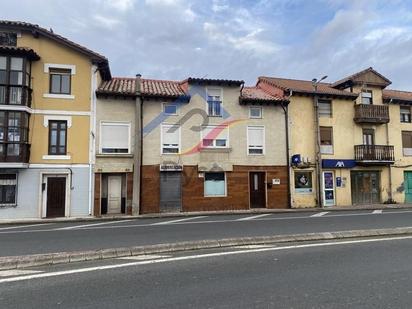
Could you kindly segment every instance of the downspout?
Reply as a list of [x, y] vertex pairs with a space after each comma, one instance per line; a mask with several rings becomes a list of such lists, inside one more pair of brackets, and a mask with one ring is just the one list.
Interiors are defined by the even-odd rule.
[[287, 190], [288, 204], [288, 208], [291, 208], [292, 203], [291, 202], [291, 190], [290, 181], [291, 177], [290, 164], [290, 155], [289, 134], [289, 122], [288, 105], [290, 101], [289, 101], [293, 93], [293, 91], [291, 90], [287, 99], [288, 100], [281, 104], [281, 106], [284, 112], [285, 118], [285, 124], [286, 144], [286, 154], [287, 174], [287, 185], [288, 189]]
[[316, 151], [315, 149], [316, 155], [316, 160], [317, 182], [317, 190], [316, 192], [318, 207], [322, 208], [323, 207], [322, 198], [322, 178], [321, 161], [320, 142], [320, 138], [319, 117], [319, 107], [318, 109], [319, 100], [318, 96], [316, 93], [317, 89], [315, 89], [315, 94], [313, 100], [314, 106], [315, 128], [315, 133]]
[[133, 186], [132, 209], [132, 215], [139, 215], [140, 211], [141, 191], [141, 176], [142, 154], [142, 113], [141, 90], [141, 75], [137, 73], [135, 83], [136, 81], [135, 94], [136, 98], [135, 99], [135, 145], [134, 149], [133, 180]]
[[[89, 139], [90, 137], [89, 146], [89, 190], [88, 194], [89, 196], [88, 207], [88, 211], [89, 215], [93, 215], [94, 188], [94, 184], [93, 169], [95, 161], [95, 134], [96, 124], [95, 120], [96, 114], [96, 95], [97, 83], [96, 76], [98, 69], [94, 64], [91, 69], [91, 107], [90, 124], [90, 128]], [[71, 173], [72, 175], [72, 171], [70, 169]]]
[[[388, 201], [386, 202], [390, 203], [394, 203], [392, 192], [392, 188], [393, 184], [392, 183], [392, 179], [391, 164], [388, 165], [389, 173], [389, 178], [388, 176], [389, 184]], [[389, 139], [389, 123], [387, 123], [385, 124], [386, 134], [386, 144], [388, 147], [390, 142]], [[389, 103], [393, 103], [392, 102], [392, 99], [391, 99]], [[388, 105], [388, 113], [389, 111], [389, 104]]]

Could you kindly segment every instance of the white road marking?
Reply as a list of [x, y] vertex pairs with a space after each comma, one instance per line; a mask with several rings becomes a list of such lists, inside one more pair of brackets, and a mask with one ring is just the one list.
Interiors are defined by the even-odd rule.
[[319, 212], [321, 213], [316, 213], [316, 214], [309, 216], [312, 217], [321, 217], [329, 213], [330, 212]]
[[20, 281], [34, 279], [51, 277], [88, 272], [122, 268], [141, 265], [145, 265], [179, 261], [191, 260], [214, 257], [233, 255], [262, 252], [276, 251], [315, 247], [334, 246], [366, 243], [390, 241], [391, 240], [401, 240], [412, 239], [412, 236], [400, 236], [398, 237], [367, 239], [343, 241], [339, 242], [316, 243], [299, 245], [293, 245], [281, 247], [274, 247], [257, 249], [232, 251], [220, 252], [205, 254], [194, 255], [175, 257], [141, 261], [119, 264], [99, 266], [76, 269], [28, 275], [24, 276], [0, 279], [0, 283], [4, 283]]
[[240, 246], [237, 246], [233, 248], [244, 249], [255, 249], [266, 248], [273, 247], [273, 245], [244, 245]]
[[383, 211], [381, 210], [375, 210], [371, 213], [374, 214], [382, 214]]
[[197, 219], [202, 218], [208, 217], [206, 216], [198, 216], [196, 217], [191, 217], [180, 219], [165, 221], [160, 222], [156, 223], [150, 224], [151, 226], [162, 225], [172, 224], [185, 221]]
[[140, 255], [136, 256], [130, 256], [118, 258], [119, 259], [124, 260], [122, 259], [131, 260], [152, 260], [156, 259], [167, 258], [172, 257], [169, 255]]
[[18, 269], [14, 269], [12, 270], [8, 270], [0, 271], [0, 277], [9, 277], [13, 276], [26, 275], [40, 273], [44, 271], [28, 270]]
[[54, 229], [57, 230], [66, 230], [81, 229], [86, 227], [90, 227], [104, 225], [112, 224], [116, 224], [120, 223], [133, 221], [133, 219], [129, 219], [131, 220], [120, 220], [114, 221], [104, 222], [89, 224], [79, 225], [60, 228]]
[[3, 230], [17, 229], [22, 228], [37, 226], [43, 226], [53, 224], [51, 223], [39, 223], [39, 224], [23, 225], [7, 227], [0, 228], [0, 231]]
[[[153, 226], [153, 224], [127, 224], [129, 225], [111, 226], [93, 226], [82, 228], [82, 230], [105, 229], [130, 228], [135, 228]], [[288, 220], [296, 220], [301, 219], [303, 220], [311, 218], [306, 215], [304, 216], [292, 216], [278, 217], [274, 216], [266, 218], [259, 218], [252, 221], [265, 221]], [[238, 219], [230, 219], [228, 220], [208, 220], [200, 221], [176, 222], [175, 225], [184, 224], [203, 224], [220, 223], [235, 222], [239, 222]], [[47, 232], [55, 232], [57, 229], [48, 229], [9, 231], [1, 231], [0, 227], [0, 234], [30, 233]], [[370, 212], [363, 212], [359, 213], [352, 213], [330, 214], [326, 218], [341, 217], [346, 217], [367, 216], [374, 215]], [[411, 209], [406, 211], [386, 211], [381, 214], [383, 215], [412, 214]], [[409, 227], [407, 226], [401, 226], [404, 227]]]
[[239, 221], [245, 221], [252, 220], [254, 219], [263, 217], [271, 215], [272, 214], [260, 214], [262, 215], [258, 215], [242, 218], [236, 220]]

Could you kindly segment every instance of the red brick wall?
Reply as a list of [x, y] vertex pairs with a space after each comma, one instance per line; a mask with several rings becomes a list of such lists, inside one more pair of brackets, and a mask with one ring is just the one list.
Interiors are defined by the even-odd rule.
[[[225, 197], [204, 197], [204, 178], [198, 177], [197, 166], [184, 166], [182, 178], [182, 211], [186, 212], [197, 211], [236, 210], [249, 210], [249, 171], [266, 171], [266, 182], [271, 183], [273, 178], [280, 178], [281, 184], [267, 187], [267, 208], [288, 208], [287, 191], [287, 166], [234, 166], [233, 172], [226, 172], [227, 182], [227, 191], [228, 195]], [[159, 212], [160, 192], [160, 176], [159, 165], [155, 166], [144, 166], [142, 170], [142, 198], [141, 213], [154, 213]]]

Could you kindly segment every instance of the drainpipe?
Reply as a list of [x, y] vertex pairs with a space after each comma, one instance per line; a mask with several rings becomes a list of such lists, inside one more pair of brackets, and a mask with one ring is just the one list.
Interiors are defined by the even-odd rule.
[[[391, 170], [391, 166], [389, 163], [388, 167], [389, 171], [389, 178], [388, 176], [389, 184], [388, 201], [389, 203], [393, 203], [392, 186], [392, 179]], [[389, 146], [389, 124], [387, 123], [385, 124], [386, 134], [386, 145]], [[389, 109], [389, 106], [388, 107]]]
[[139, 215], [140, 211], [140, 200], [141, 174], [142, 152], [142, 113], [141, 90], [141, 74], [136, 74], [136, 83], [135, 114], [135, 144], [134, 148], [133, 181], [133, 187], [132, 210], [132, 215]]
[[322, 158], [320, 152], [320, 139], [319, 118], [319, 98], [316, 94], [313, 98], [313, 103], [315, 114], [315, 128], [316, 150], [315, 148], [316, 156], [316, 172], [317, 183], [316, 198], [318, 201], [318, 205], [319, 207], [323, 207], [322, 198], [322, 166], [321, 162]]
[[289, 123], [288, 108], [289, 100], [292, 95], [292, 91], [291, 90], [289, 96], [287, 100], [288, 100], [281, 104], [281, 106], [284, 112], [285, 118], [285, 124], [286, 144], [286, 154], [287, 174], [287, 183], [288, 191], [287, 189], [288, 203], [288, 208], [291, 208], [291, 192], [290, 181], [291, 177], [290, 168], [290, 160], [289, 129]]

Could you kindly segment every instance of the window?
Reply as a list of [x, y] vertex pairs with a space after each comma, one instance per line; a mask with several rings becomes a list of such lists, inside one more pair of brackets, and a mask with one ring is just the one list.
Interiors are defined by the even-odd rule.
[[171, 125], [163, 124], [161, 134], [162, 134], [161, 138], [162, 144], [162, 154], [176, 154], [180, 152], [180, 127], [177, 125]]
[[318, 106], [319, 116], [324, 117], [332, 117], [332, 104], [330, 100], [318, 100]]
[[250, 107], [249, 112], [249, 116], [250, 118], [254, 118], [258, 119], [262, 118], [262, 107]]
[[17, 157], [23, 154], [24, 150], [28, 149], [22, 144], [27, 144], [28, 140], [28, 114], [24, 112], [12, 112], [0, 111], [0, 155], [1, 161], [7, 161], [6, 157]]
[[210, 116], [222, 116], [222, 112], [221, 107], [222, 103], [221, 94], [221, 89], [207, 89], [207, 94], [208, 114]]
[[130, 153], [130, 123], [110, 122], [102, 122], [100, 131], [101, 135], [100, 140], [101, 143], [100, 148], [102, 154], [126, 154]]
[[295, 187], [295, 191], [298, 193], [311, 193], [313, 189], [312, 186], [312, 172], [304, 171], [295, 171], [294, 179]]
[[204, 175], [204, 196], [207, 197], [211, 197], [226, 196], [226, 184], [225, 173], [223, 172], [206, 172]]
[[412, 156], [412, 131], [402, 131], [402, 139], [403, 155], [406, 156]]
[[210, 125], [212, 126], [207, 126], [202, 128], [202, 147], [211, 148], [224, 148], [228, 147], [228, 127], [225, 125]]
[[411, 111], [409, 106], [401, 106], [400, 109], [400, 121], [403, 123], [411, 123]]
[[248, 126], [247, 129], [248, 155], [263, 155], [264, 153], [264, 146], [265, 136], [264, 127], [260, 126]]
[[70, 94], [71, 92], [71, 70], [69, 69], [60, 69], [50, 68], [50, 87], [49, 92], [52, 94]]
[[16, 195], [17, 191], [16, 189], [17, 185], [17, 174], [0, 174], [0, 206], [5, 206], [16, 205], [17, 203]]
[[7, 32], [0, 32], [0, 45], [9, 46], [17, 46], [17, 33]]
[[173, 104], [163, 104], [163, 110], [164, 114], [171, 115], [177, 115], [177, 105]]
[[51, 155], [66, 155], [67, 151], [66, 149], [67, 137], [67, 121], [62, 121], [50, 120], [49, 123], [49, 149], [48, 154]]
[[30, 97], [26, 87], [24, 86], [28, 86], [30, 81], [30, 62], [20, 57], [8, 57], [2, 56], [0, 59], [0, 104], [7, 104], [18, 105], [27, 104]]
[[320, 127], [320, 141], [321, 145], [320, 149], [322, 154], [333, 154], [333, 131], [332, 127]]
[[362, 91], [361, 95], [362, 103], [363, 104], [373, 104], [372, 95], [372, 91], [368, 90], [364, 90], [366, 91]]

